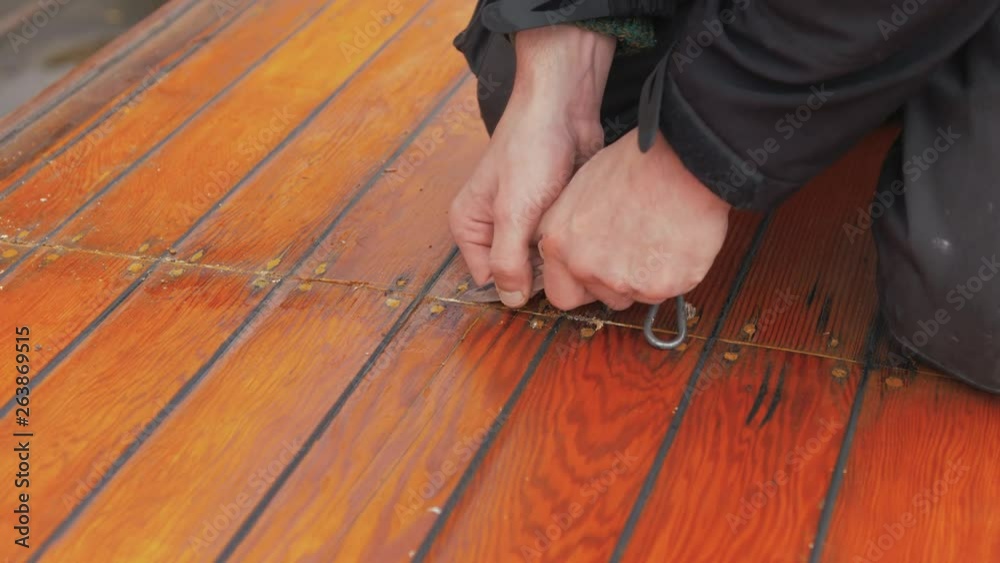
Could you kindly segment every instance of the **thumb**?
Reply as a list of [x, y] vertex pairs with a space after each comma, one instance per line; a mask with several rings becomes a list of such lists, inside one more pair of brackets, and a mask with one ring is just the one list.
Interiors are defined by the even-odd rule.
[[494, 230], [489, 263], [500, 298], [506, 306], [515, 308], [523, 306], [530, 297], [534, 276], [531, 261], [531, 244], [541, 218], [542, 211], [541, 206], [512, 207], [499, 200], [496, 203]]
[[500, 298], [506, 306], [515, 308], [523, 306], [530, 296], [533, 274], [529, 258], [529, 235], [531, 230], [523, 228], [515, 222], [496, 222], [493, 243], [490, 253], [490, 266]]

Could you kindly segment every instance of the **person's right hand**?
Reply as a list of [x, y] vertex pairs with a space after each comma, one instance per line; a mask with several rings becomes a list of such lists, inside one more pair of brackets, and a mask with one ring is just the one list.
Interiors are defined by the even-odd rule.
[[543, 214], [554, 202], [577, 168], [603, 147], [603, 132], [600, 122], [600, 107], [615, 45], [613, 38], [571, 26], [560, 25], [519, 32], [516, 36], [517, 70], [513, 91], [484, 156], [471, 177], [452, 203], [449, 217], [451, 230], [476, 283], [481, 285], [493, 278], [504, 304], [511, 307], [521, 307], [530, 296], [533, 276], [528, 252]]

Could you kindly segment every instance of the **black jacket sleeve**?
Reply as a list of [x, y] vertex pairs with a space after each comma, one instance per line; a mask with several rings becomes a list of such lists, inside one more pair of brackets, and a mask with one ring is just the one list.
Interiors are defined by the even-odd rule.
[[643, 87], [640, 105], [639, 138], [643, 150], [651, 146], [657, 130], [661, 131], [689, 170], [721, 197], [738, 208], [769, 209], [836, 160], [869, 131], [881, 123], [922, 87], [927, 77], [989, 22], [998, 10], [999, 0], [696, 0], [688, 3], [633, 0], [547, 0], [526, 9], [524, 0], [500, 0], [489, 5], [493, 24], [515, 29], [558, 23], [571, 19], [618, 15], [646, 15], [662, 17], [657, 41], [670, 47]]

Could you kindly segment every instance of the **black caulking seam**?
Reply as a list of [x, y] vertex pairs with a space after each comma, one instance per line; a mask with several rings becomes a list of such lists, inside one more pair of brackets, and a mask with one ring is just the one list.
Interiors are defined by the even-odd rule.
[[532, 379], [565, 318], [561, 317], [556, 320], [526, 368], [524, 373], [496, 418], [491, 424], [483, 441], [463, 473], [460, 479], [442, 507], [439, 515], [411, 559], [416, 563], [422, 563], [426, 558], [435, 541], [441, 532], [485, 458], [528, 384]]
[[89, 84], [108, 69], [130, 55], [133, 51], [146, 43], [186, 14], [197, 4], [200, 0], [189, 0], [188, 4], [170, 16], [166, 17], [154, 25], [134, 43], [123, 47], [103, 64], [89, 72], [70, 88], [66, 89], [32, 114], [27, 116], [0, 138], [0, 145], [6, 144], [10, 139], [29, 127], [44, 115]]
[[768, 214], [762, 221], [753, 238], [749, 251], [741, 262], [741, 266], [713, 329], [703, 348], [666, 433], [649, 470], [613, 552], [611, 561], [617, 563], [621, 561], [632, 535], [648, 500], [652, 493], [668, 452], [677, 434], [681, 423], [694, 394], [696, 384], [705, 365], [719, 338], [723, 326], [750, 269], [753, 260], [762, 243], [764, 235], [772, 220], [772, 215]]
[[877, 310], [869, 328], [865, 354], [865, 365], [860, 379], [844, 436], [827, 493], [825, 497], [810, 555], [809, 563], [820, 563], [823, 550], [831, 524], [837, 497], [843, 482], [843, 476], [862, 409], [864, 396], [871, 372], [874, 368], [875, 353], [880, 333], [880, 314]]
[[[37, 561], [77, 520], [97, 495], [102, 491], [118, 472], [163, 423], [176, 407], [190, 394], [216, 363], [228, 350], [235, 341], [254, 321], [289, 277], [288, 276], [275, 285], [216, 351], [208, 361], [184, 385], [143, 429], [136, 439], [115, 461], [111, 468], [56, 528], [50, 537], [45, 540], [29, 561]], [[350, 209], [377, 181], [380, 175], [376, 172], [354, 198], [316, 238], [289, 271], [293, 272], [306, 262], [342, 221]], [[426, 127], [444, 107], [463, 82], [463, 78], [442, 98], [436, 106], [403, 142], [391, 158], [395, 160]], [[454, 247], [444, 263], [428, 283], [427, 292], [458, 252]], [[406, 25], [396, 32], [386, 43], [390, 43], [427, 7], [426, 3]], [[159, 260], [144, 273], [144, 278], [158, 264]], [[423, 297], [419, 295], [414, 302], [419, 302]], [[371, 56], [376, 58], [381, 49]]]
[[330, 427], [354, 392], [397, 335], [407, 323], [429, 292], [444, 273], [459, 251], [455, 247], [403, 313], [399, 316], [367, 360], [340, 394], [335, 402], [319, 421], [300, 448], [236, 530], [216, 559], [217, 562], [227, 561], [246, 538], [287, 481], [312, 450], [315, 444]]
[[[141, 83], [136, 88], [77, 135], [22, 175], [19, 179], [14, 181], [0, 192], [0, 202], [23, 185], [54, 160], [69, 150], [95, 130], [102, 126], [108, 119], [149, 88]], [[231, 19], [204, 38], [198, 41], [176, 60], [163, 67], [158, 73], [162, 75], [170, 72], [186, 60], [239, 19], [243, 12], [257, 2], [254, 0], [246, 5]]]

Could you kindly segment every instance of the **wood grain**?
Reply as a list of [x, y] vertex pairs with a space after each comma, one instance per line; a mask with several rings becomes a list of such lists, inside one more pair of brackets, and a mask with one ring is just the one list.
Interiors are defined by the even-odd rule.
[[823, 562], [872, 563], [958, 561], [995, 561], [1000, 559], [1000, 515], [995, 508], [1000, 502], [1000, 441], [1000, 403], [992, 396], [946, 378], [886, 369], [873, 373], [869, 379], [856, 432], [823, 554]]
[[[737, 352], [724, 348], [712, 350], [692, 394], [692, 400], [625, 551], [624, 561], [799, 561], [807, 559], [847, 423], [861, 370], [848, 365], [812, 356], [748, 347]], [[840, 378], [831, 373], [838, 369], [846, 370]]]
[[[36, 549], [76, 505], [88, 497], [103, 479], [109, 478], [121, 453], [148, 431], [144, 430], [170, 402], [172, 396], [191, 378], [262, 297], [264, 292], [251, 285], [254, 278], [204, 269], [184, 269], [178, 275], [171, 264], [153, 271], [147, 282], [86, 340], [75, 352], [53, 370], [44, 384], [32, 388], [31, 429], [37, 434], [36, 449], [47, 453], [32, 458], [31, 494], [34, 499], [31, 537]], [[3, 492], [12, 498], [15, 466], [8, 464], [1, 469]], [[0, 556], [21, 556], [20, 547], [3, 541]], [[13, 417], [5, 417], [1, 427], [6, 431], [13, 431]], [[107, 275], [125, 275], [125, 267]]]
[[[294, 456], [317, 423], [366, 361], [408, 302], [391, 308], [379, 292], [319, 282], [303, 290], [294, 284], [283, 285], [262, 314], [186, 400], [179, 404], [159, 428], [83, 514], [83, 520], [54, 545], [47, 557], [61, 561], [81, 560], [96, 552], [117, 560], [161, 560], [202, 561], [217, 555], [242, 519]], [[162, 350], [180, 351], [169, 341], [164, 341]], [[238, 514], [225, 516], [231, 504], [237, 507]]]
[[[364, 492], [350, 508], [344, 524], [333, 537], [323, 537], [321, 548], [315, 552], [324, 560], [351, 561], [404, 561], [419, 545], [437, 518], [442, 506], [458, 484], [462, 474], [493, 428], [508, 421], [504, 408], [517, 384], [532, 373], [528, 370], [533, 357], [539, 350], [550, 328], [533, 328], [529, 319], [490, 311], [455, 351], [446, 369], [449, 375], [435, 379], [442, 384], [429, 386], [425, 401], [415, 406], [401, 426], [402, 432], [387, 443], [388, 450], [397, 454], [391, 458], [384, 458], [384, 465], [358, 483]], [[305, 481], [290, 491], [296, 498], [309, 494], [311, 486]], [[320, 463], [322, 458], [316, 456], [312, 463]], [[450, 385], [442, 385], [450, 379], [456, 380]]]
[[458, 505], [447, 517], [447, 523], [428, 556], [429, 561], [608, 561], [641, 486], [703, 346], [696, 340], [683, 352], [660, 352], [648, 346], [639, 331], [610, 326], [586, 338], [571, 324], [565, 324], [522, 396]]
[[0, 120], [0, 178], [19, 175], [40, 162], [43, 153], [50, 155], [72, 137], [66, 134], [85, 124], [92, 125], [104, 112], [109, 100], [119, 100], [123, 93], [142, 89], [144, 79], [172, 64], [200, 42], [205, 41], [236, 14], [236, 10], [218, 11], [212, 3], [195, 0], [171, 1], [121, 35], [22, 107]]
[[[448, 43], [427, 41], [427, 34], [441, 35], [458, 28], [465, 12], [454, 0], [435, 1], [319, 114], [287, 147], [253, 176], [232, 198], [215, 211], [179, 248], [180, 256], [203, 252], [205, 262], [249, 269], [271, 268], [275, 273], [285, 273], [315, 240], [319, 230], [336, 217], [338, 226], [311, 257], [307, 270], [316, 278], [371, 282], [386, 286], [404, 274], [409, 281], [430, 274], [437, 266], [438, 260], [413, 261], [415, 254], [426, 251], [435, 256], [451, 248], [445, 212], [451, 195], [461, 185], [463, 172], [473, 165], [461, 158], [475, 153], [481, 144], [458, 108], [467, 101], [466, 95], [439, 107], [463, 73], [462, 62]], [[419, 263], [422, 273], [405, 272]], [[471, 80], [462, 92], [473, 92]], [[380, 253], [380, 260], [372, 260], [372, 252]], [[428, 115], [436, 110], [435, 117], [428, 123]]]
[[722, 338], [861, 361], [868, 327], [876, 311], [877, 301], [875, 289], [875, 251], [869, 230], [850, 231], [847, 227], [856, 223], [859, 213], [866, 213], [875, 188], [884, 155], [897, 132], [888, 127], [875, 132], [776, 211], [762, 245], [722, 332]]
[[[120, 294], [136, 280], [138, 274], [128, 270], [134, 262], [128, 258], [52, 249], [36, 253], [19, 268], [17, 274], [0, 281], [0, 333], [6, 336], [14, 334], [14, 326], [28, 326], [33, 334], [32, 341], [31, 368], [35, 376], [111, 304]], [[0, 274], [25, 252], [27, 247], [0, 243]], [[5, 353], [0, 359], [8, 373], [13, 373], [13, 356]], [[9, 397], [4, 397], [3, 404], [8, 402]]]
[[[401, 80], [404, 75], [380, 70], [380, 63], [412, 62], [429, 63], [430, 59], [410, 61], [403, 49], [432, 45], [419, 53], [442, 53], [449, 46], [426, 42], [426, 34], [456, 29], [459, 17], [446, 18], [447, 11], [438, 12], [432, 28], [408, 27], [420, 31], [391, 44], [392, 54], [372, 62], [375, 73], [366, 74], [361, 84], [347, 83], [352, 92], [350, 103], [325, 106], [328, 100], [339, 101], [339, 87], [384, 43], [412, 17], [420, 6], [415, 4], [392, 21], [357, 56], [336, 65], [325, 65], [324, 72], [302, 73], [301, 68], [323, 66], [344, 42], [340, 35], [330, 33], [323, 20], [333, 14], [323, 14], [284, 45], [218, 103], [101, 199], [101, 206], [90, 206], [53, 240], [67, 241], [74, 233], [87, 233], [78, 244], [88, 247], [124, 251], [149, 243], [148, 253], [161, 253], [215, 206], [219, 200], [272, 151], [297, 132], [296, 127], [318, 109], [331, 110], [329, 116], [348, 115], [366, 118], [355, 123], [365, 138], [377, 138], [373, 129], [385, 126], [387, 136], [396, 137], [411, 124], [407, 121], [397, 122], [393, 113], [379, 115], [375, 108], [398, 104]], [[282, 175], [294, 184], [299, 184], [318, 147], [315, 137], [308, 146], [296, 145], [300, 151], [292, 169], [281, 169]], [[450, 72], [445, 64], [428, 68], [426, 91], [437, 92], [457, 78], [458, 60]], [[372, 19], [371, 10], [366, 4], [341, 4], [340, 25], [355, 27]], [[271, 199], [265, 213], [295, 203], [304, 208], [315, 205], [309, 193], [289, 200]], [[279, 239], [285, 243], [295, 235], [296, 221], [288, 221]], [[368, 103], [367, 112], [353, 112], [358, 103]], [[412, 83], [405, 83], [410, 94], [423, 90]], [[331, 130], [344, 133], [344, 123], [335, 123]], [[256, 218], [242, 215], [243, 222], [253, 225]], [[370, 170], [373, 163], [369, 159], [364, 170]], [[320, 137], [330, 139], [328, 129]], [[190, 170], [200, 171], [193, 179]]]
[[[130, 102], [105, 119], [94, 129], [32, 176], [22, 179], [20, 175], [11, 176], [4, 184], [4, 189], [13, 184], [17, 189], [0, 202], [0, 235], [29, 230], [32, 241], [40, 240], [141, 157], [180, 126], [229, 84], [236, 79], [308, 17], [311, 11], [325, 4], [325, 0], [294, 0], [282, 2], [263, 0], [251, 8], [203, 49], [165, 76], [155, 74], [146, 79], [150, 86]], [[85, 124], [66, 134], [73, 137], [86, 130], [89, 126]]]
[[[354, 395], [233, 554], [233, 560], [331, 560], [353, 525], [385, 527], [386, 532], [415, 523], [428, 523], [421, 515], [434, 504], [420, 496], [412, 500], [413, 505], [385, 504], [371, 500], [383, 488], [403, 487], [405, 479], [424, 479], [425, 492], [454, 487], [461, 470], [470, 459], [483, 432], [495, 418], [547, 331], [532, 330], [524, 319], [503, 313], [448, 304], [440, 311], [427, 302], [395, 341], [395, 357], [389, 356], [384, 369]], [[274, 541], [289, 534], [308, 536], [310, 540], [294, 543]], [[511, 356], [507, 362], [500, 361], [501, 349]], [[419, 353], [425, 357], [412, 365], [409, 361]], [[349, 450], [354, 452], [349, 460], [342, 453]], [[439, 471], [447, 461], [447, 473]], [[352, 560], [341, 554], [336, 560]]]

